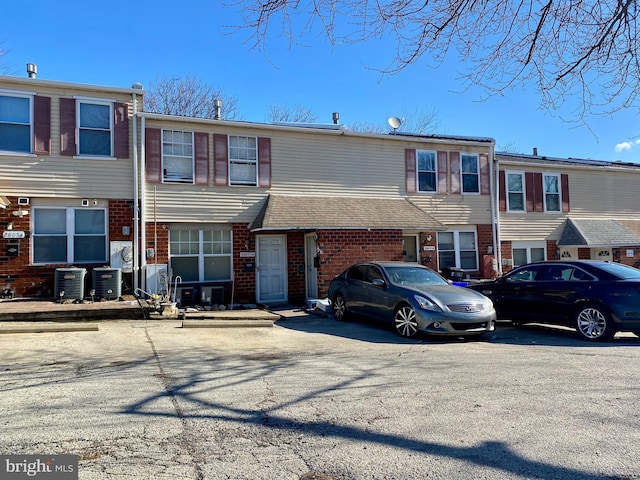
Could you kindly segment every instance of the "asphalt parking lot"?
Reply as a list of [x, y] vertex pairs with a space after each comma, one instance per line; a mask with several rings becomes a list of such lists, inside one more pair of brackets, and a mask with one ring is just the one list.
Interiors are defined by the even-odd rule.
[[178, 321], [100, 321], [98, 331], [0, 334], [0, 452], [4, 454], [79, 454], [79, 479], [297, 479], [318, 471], [335, 480], [408, 479], [640, 479], [640, 338], [620, 333], [612, 343], [592, 344], [579, 340], [571, 330], [545, 327], [514, 328], [501, 324], [497, 332], [477, 341], [418, 339], [402, 339], [391, 330], [355, 321], [347, 323], [308, 315], [293, 315], [277, 322], [273, 328], [183, 329]]

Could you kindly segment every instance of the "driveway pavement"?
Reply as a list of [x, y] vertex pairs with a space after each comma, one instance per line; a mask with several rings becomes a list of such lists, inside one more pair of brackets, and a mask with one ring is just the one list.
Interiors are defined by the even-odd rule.
[[609, 344], [586, 344], [568, 330], [531, 327], [515, 329], [501, 324], [496, 333], [480, 341], [404, 340], [390, 330], [358, 322], [345, 323], [290, 311], [271, 328], [184, 329], [176, 320], [131, 320], [99, 322], [99, 331], [0, 334], [0, 452], [7, 454], [79, 454], [79, 479], [260, 479], [295, 480], [318, 471], [335, 480], [406, 479], [640, 479], [640, 369], [640, 340], [624, 333]]

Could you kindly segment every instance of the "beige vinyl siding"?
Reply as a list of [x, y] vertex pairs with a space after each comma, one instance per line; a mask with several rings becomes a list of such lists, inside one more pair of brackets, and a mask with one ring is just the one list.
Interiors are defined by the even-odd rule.
[[[343, 135], [338, 132], [326, 133], [293, 132], [289, 130], [240, 128], [233, 126], [220, 127], [196, 122], [157, 121], [153, 119], [145, 122], [145, 128], [171, 129], [209, 133], [209, 170], [210, 180], [208, 186], [184, 184], [147, 184], [146, 201], [146, 214], [149, 221], [155, 216], [159, 222], [173, 222], [178, 221], [202, 223], [237, 222], [251, 222], [259, 211], [261, 200], [269, 194], [325, 196], [358, 196], [378, 198], [397, 198], [406, 196], [405, 161], [405, 148], [433, 150], [488, 152], [488, 147], [475, 149], [453, 143], [444, 145], [415, 142], [403, 142], [378, 138]], [[265, 137], [271, 138], [271, 165], [272, 187], [268, 189], [253, 186], [213, 187], [213, 133], [220, 134]], [[483, 224], [490, 223], [490, 197], [486, 195], [425, 195], [410, 196], [412, 201], [445, 223], [451, 225]]]
[[640, 169], [615, 166], [610, 167], [592, 166], [569, 166], [565, 164], [550, 164], [544, 167], [519, 164], [515, 166], [503, 161], [500, 165], [500, 170], [511, 170], [567, 174], [569, 182], [570, 213], [516, 212], [500, 212], [501, 241], [514, 241], [559, 240], [566, 218], [602, 218], [618, 220], [634, 220], [640, 212], [640, 206], [637, 201], [640, 182]]
[[487, 224], [491, 223], [490, 195], [459, 195], [421, 194], [408, 197], [410, 201], [431, 215], [446, 226], [459, 226], [466, 225]]
[[[45, 83], [31, 85], [27, 82], [15, 83], [0, 80], [0, 89], [23, 91], [37, 91], [38, 95], [51, 97], [51, 155], [28, 156], [0, 155], [0, 184], [4, 195], [36, 197], [133, 198], [133, 164], [131, 159], [105, 160], [91, 160], [60, 156], [60, 97], [70, 98], [77, 96], [112, 99], [122, 103], [128, 103], [129, 115], [133, 114], [132, 97], [117, 91], [100, 91], [68, 87], [62, 88]], [[132, 129], [129, 129], [130, 158], [133, 151]]]

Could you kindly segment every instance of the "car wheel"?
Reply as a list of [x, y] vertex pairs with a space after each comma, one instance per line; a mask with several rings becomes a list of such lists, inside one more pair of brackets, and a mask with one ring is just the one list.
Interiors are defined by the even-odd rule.
[[346, 306], [346, 302], [344, 298], [341, 294], [336, 294], [333, 299], [332, 304], [334, 315], [337, 320], [347, 320], [349, 315]]
[[410, 305], [401, 305], [396, 311], [394, 317], [395, 327], [398, 334], [405, 337], [411, 337], [415, 336], [418, 330], [418, 324], [416, 318], [415, 310]]
[[603, 341], [612, 339], [615, 333], [614, 324], [607, 312], [600, 307], [592, 305], [587, 305], [579, 309], [576, 315], [576, 328], [579, 334], [585, 339], [592, 341]]

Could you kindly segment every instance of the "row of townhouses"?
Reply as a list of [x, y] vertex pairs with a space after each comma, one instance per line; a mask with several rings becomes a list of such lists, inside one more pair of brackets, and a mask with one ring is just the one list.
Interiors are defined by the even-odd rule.
[[[106, 296], [137, 292], [162, 293], [172, 290], [178, 301], [229, 303], [299, 303], [326, 296], [330, 280], [353, 262], [376, 259], [418, 262], [440, 271], [455, 267], [471, 278], [490, 278], [523, 263], [540, 259], [601, 259], [633, 265], [640, 263], [639, 165], [611, 162], [497, 153], [493, 138], [441, 135], [371, 134], [350, 131], [339, 124], [270, 124], [170, 116], [145, 112], [143, 87], [115, 88], [0, 75], [0, 278], [0, 291], [24, 297], [60, 298], [80, 282], [82, 295]], [[116, 278], [114, 285], [103, 279]]]

